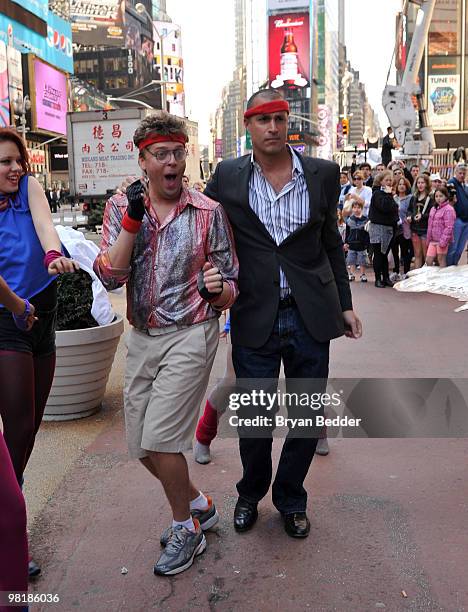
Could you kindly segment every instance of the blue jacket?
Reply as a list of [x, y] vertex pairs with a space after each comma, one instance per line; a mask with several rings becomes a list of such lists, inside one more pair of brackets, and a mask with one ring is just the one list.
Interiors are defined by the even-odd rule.
[[457, 197], [457, 201], [454, 207], [456, 212], [456, 216], [465, 222], [468, 222], [468, 188], [466, 185], [462, 185], [454, 176], [446, 183], [455, 185]]

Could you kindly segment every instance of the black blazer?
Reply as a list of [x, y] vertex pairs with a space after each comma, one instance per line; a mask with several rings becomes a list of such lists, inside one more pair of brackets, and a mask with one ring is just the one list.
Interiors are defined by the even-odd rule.
[[205, 190], [206, 195], [222, 204], [232, 225], [239, 263], [239, 296], [231, 310], [231, 335], [233, 344], [254, 348], [259, 348], [267, 341], [272, 331], [277, 313], [280, 294], [280, 265], [285, 274], [302, 317], [311, 336], [318, 341], [324, 342], [344, 334], [342, 311], [352, 309], [352, 301], [343, 249], [343, 243], [337, 228], [336, 209], [340, 192], [339, 165], [320, 159], [299, 156], [304, 171], [310, 199], [310, 220], [291, 234], [278, 246], [249, 204], [249, 182], [252, 170], [250, 154], [239, 158], [220, 162]]

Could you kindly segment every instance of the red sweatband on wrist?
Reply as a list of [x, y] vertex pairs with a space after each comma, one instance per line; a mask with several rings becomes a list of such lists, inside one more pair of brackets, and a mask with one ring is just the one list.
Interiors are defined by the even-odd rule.
[[43, 261], [44, 267], [47, 269], [52, 262], [59, 258], [63, 257], [63, 255], [61, 252], [54, 250], [49, 250], [45, 255]]
[[138, 144], [138, 148], [140, 151], [151, 144], [165, 142], [177, 142], [185, 145], [187, 143], [188, 139], [184, 134], [180, 133], [173, 133], [175, 134], [163, 135], [158, 134], [152, 136], [150, 135], [143, 140]]
[[128, 232], [134, 234], [138, 233], [139, 230], [142, 224], [142, 221], [138, 221], [128, 216], [127, 212], [126, 212], [122, 220], [122, 228], [126, 230]]
[[274, 100], [269, 102], [255, 106], [246, 110], [244, 114], [244, 119], [247, 119], [252, 116], [262, 114], [269, 114], [277, 112], [285, 111], [289, 114], [290, 110], [288, 102], [285, 100]]

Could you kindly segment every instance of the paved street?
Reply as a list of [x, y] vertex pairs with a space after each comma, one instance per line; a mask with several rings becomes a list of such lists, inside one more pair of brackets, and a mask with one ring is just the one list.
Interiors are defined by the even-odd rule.
[[[44, 423], [26, 477], [32, 552], [44, 571], [33, 587], [38, 593], [59, 593], [61, 605], [34, 609], [138, 611], [233, 610], [271, 610], [362, 611], [371, 610], [460, 611], [468, 609], [468, 584], [466, 578], [466, 552], [468, 548], [468, 487], [466, 478], [468, 451], [465, 439], [431, 439], [382, 440], [342, 439], [332, 441], [329, 457], [315, 457], [307, 481], [312, 528], [309, 538], [299, 542], [287, 537], [269, 496], [261, 503], [259, 521], [251, 532], [238, 536], [231, 526], [236, 494], [234, 485], [241, 472], [236, 440], [218, 438], [213, 444], [214, 461], [208, 466], [197, 466], [189, 457], [193, 480], [214, 497], [222, 517], [218, 528], [207, 534], [208, 548], [189, 571], [173, 578], [156, 578], [151, 569], [159, 553], [159, 534], [170, 522], [170, 513], [160, 487], [136, 462], [128, 461], [123, 429], [121, 396], [125, 350], [123, 338], [113, 367], [103, 410], [93, 417], [73, 423]], [[353, 377], [466, 377], [466, 338], [468, 334], [468, 312], [455, 314], [456, 300], [427, 294], [402, 294], [390, 289], [378, 290], [371, 284], [353, 286], [355, 306], [364, 321], [365, 335], [361, 341], [341, 339], [333, 343], [330, 376]], [[211, 381], [215, 382], [224, 370], [226, 344], [221, 343]], [[124, 295], [113, 295], [113, 303], [121, 313], [124, 309]], [[435, 335], [429, 327], [435, 321], [442, 332]], [[277, 461], [280, 445], [276, 440], [274, 457]]]

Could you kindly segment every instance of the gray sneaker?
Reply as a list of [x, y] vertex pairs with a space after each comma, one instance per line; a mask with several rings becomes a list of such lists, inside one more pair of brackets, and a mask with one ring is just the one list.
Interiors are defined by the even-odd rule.
[[327, 438], [320, 438], [317, 444], [315, 453], [322, 456], [327, 456], [329, 453], [329, 447]]
[[[219, 516], [211, 496], [207, 495], [208, 507], [206, 510], [191, 510], [191, 515], [194, 520], [196, 519], [199, 521], [201, 529], [205, 531], [211, 528], [217, 524], [219, 520]], [[171, 536], [173, 527], [172, 526], [165, 529], [160, 538], [160, 543], [162, 547], [166, 546]]]
[[180, 525], [173, 528], [168, 542], [154, 568], [155, 575], [175, 575], [184, 571], [190, 567], [193, 563], [194, 557], [204, 552], [206, 548], [206, 540], [202, 530], [198, 521], [194, 521], [196, 528], [195, 532], [191, 531]]
[[205, 445], [195, 440], [193, 448], [194, 457], [196, 462], [200, 464], [207, 464], [211, 462], [210, 446]]

